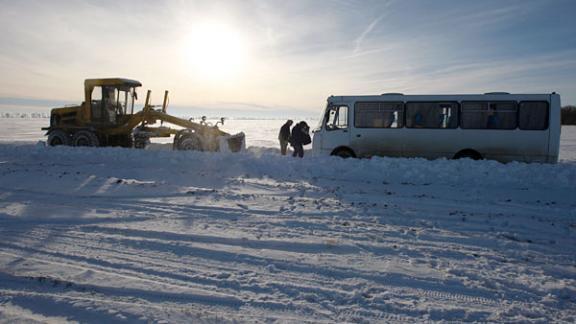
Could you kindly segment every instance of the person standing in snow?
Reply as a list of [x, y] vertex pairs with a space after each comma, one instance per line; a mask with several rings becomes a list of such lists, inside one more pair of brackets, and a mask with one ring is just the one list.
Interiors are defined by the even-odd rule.
[[291, 120], [287, 120], [287, 121], [281, 128], [279, 133], [278, 138], [280, 142], [281, 153], [282, 155], [286, 155], [288, 143], [289, 143], [291, 134], [290, 128], [293, 123], [293, 121]]
[[301, 159], [304, 155], [304, 151], [303, 146], [311, 143], [311, 138], [309, 134], [309, 127], [306, 122], [302, 121], [293, 127], [290, 139], [291, 139], [291, 144], [294, 149], [293, 157], [299, 156]]

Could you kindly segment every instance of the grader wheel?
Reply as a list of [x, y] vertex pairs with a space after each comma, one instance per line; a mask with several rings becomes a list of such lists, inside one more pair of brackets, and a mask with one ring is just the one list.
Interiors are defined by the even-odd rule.
[[134, 148], [141, 149], [145, 149], [148, 144], [150, 144], [150, 140], [148, 136], [135, 135], [134, 138]]
[[93, 132], [86, 130], [80, 130], [74, 134], [73, 139], [72, 141], [74, 146], [79, 146], [98, 147], [100, 143], [98, 137]]
[[51, 131], [48, 137], [48, 145], [52, 146], [67, 145], [71, 145], [71, 141], [70, 137], [67, 133], [62, 130], [56, 129], [58, 130], [55, 130]]
[[175, 146], [177, 150], [188, 150], [203, 151], [202, 145], [200, 139], [197, 135], [193, 134], [184, 134], [179, 138], [177, 143]]

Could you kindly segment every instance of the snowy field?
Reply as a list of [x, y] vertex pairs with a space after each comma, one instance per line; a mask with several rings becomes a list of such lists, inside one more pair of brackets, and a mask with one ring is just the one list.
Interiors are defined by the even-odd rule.
[[562, 128], [560, 163], [552, 165], [512, 163], [502, 164], [493, 161], [400, 159], [380, 158], [361, 160], [306, 156], [303, 160], [279, 156], [275, 147], [280, 120], [227, 120], [226, 131], [246, 131], [248, 151], [240, 154], [232, 154], [98, 148], [43, 147], [37, 140], [45, 140], [40, 129], [49, 120], [40, 118], [0, 118], [0, 322], [169, 322], [290, 322], [299, 323], [464, 321], [515, 322], [576, 322], [576, 126]]

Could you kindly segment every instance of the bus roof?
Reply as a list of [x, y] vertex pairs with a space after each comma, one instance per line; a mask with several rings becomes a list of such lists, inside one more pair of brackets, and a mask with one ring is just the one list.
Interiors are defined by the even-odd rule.
[[358, 95], [336, 96], [330, 96], [327, 101], [334, 102], [344, 102], [367, 101], [408, 101], [412, 100], [417, 101], [472, 101], [477, 100], [484, 101], [488, 100], [493, 101], [504, 101], [508, 100], [515, 101], [550, 101], [552, 96], [560, 96], [554, 92], [547, 94], [513, 94], [502, 92], [489, 92], [491, 93], [479, 94], [418, 94], [410, 95], [398, 93], [387, 93], [379, 95]]

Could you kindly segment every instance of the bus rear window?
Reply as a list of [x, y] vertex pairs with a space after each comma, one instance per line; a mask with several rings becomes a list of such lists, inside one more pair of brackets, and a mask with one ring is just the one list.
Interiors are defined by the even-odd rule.
[[549, 106], [547, 102], [521, 102], [519, 108], [519, 128], [523, 130], [544, 130], [548, 128]]
[[513, 129], [517, 128], [517, 106], [516, 102], [511, 101], [507, 102], [462, 102], [461, 127], [465, 129]]
[[357, 102], [355, 105], [355, 112], [354, 125], [358, 128], [403, 128], [404, 113], [403, 102]]

